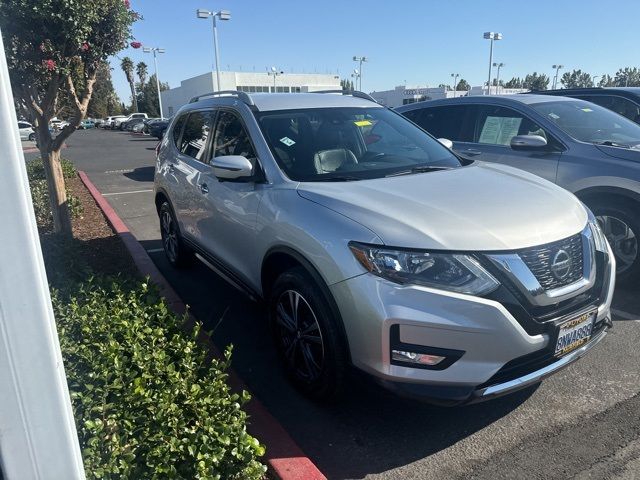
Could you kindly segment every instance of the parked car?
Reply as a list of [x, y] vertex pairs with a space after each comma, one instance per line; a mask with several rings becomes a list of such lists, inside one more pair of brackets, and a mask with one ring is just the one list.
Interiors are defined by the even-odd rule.
[[588, 101], [599, 105], [626, 117], [636, 123], [640, 124], [640, 87], [608, 87], [604, 88], [587, 88], [563, 89], [540, 91], [533, 92], [536, 94], [540, 94], [571, 97]]
[[114, 116], [108, 117], [105, 127], [105, 128], [114, 129], [116, 128], [116, 122], [124, 120], [127, 117], [123, 115], [117, 115], [119, 116]]
[[424, 102], [398, 107], [397, 110], [436, 137], [443, 137], [453, 141], [453, 151], [461, 157], [510, 165], [536, 174], [565, 188], [573, 193], [596, 214], [616, 256], [619, 280], [630, 283], [637, 281], [640, 277], [640, 126], [617, 114], [600, 106], [577, 99], [527, 94], [507, 96], [481, 96]]
[[161, 119], [157, 121], [149, 124], [147, 124], [147, 130], [149, 135], [157, 138], [161, 140], [163, 137], [171, 120], [172, 119]]
[[53, 129], [53, 131], [58, 131], [70, 124], [66, 121], [55, 118], [50, 121], [50, 129]]
[[139, 124], [143, 124], [144, 119], [142, 118], [134, 118], [132, 119], [121, 123], [120, 129], [123, 130], [128, 131], [132, 131], [134, 126]]
[[548, 181], [512, 167], [461, 159], [407, 119], [362, 93], [247, 94], [211, 94], [179, 109], [159, 146], [155, 175], [155, 199], [166, 257], [174, 267], [189, 266], [195, 255], [254, 298], [264, 299], [276, 346], [288, 375], [301, 390], [316, 398], [332, 397], [341, 387], [350, 364], [396, 391], [445, 403], [462, 403], [490, 399], [534, 384], [585, 354], [606, 335], [615, 280], [615, 260], [596, 219], [578, 198]]
[[142, 133], [145, 126], [146, 125], [142, 122], [139, 122], [132, 125], [131, 131], [135, 133]]
[[81, 121], [80, 126], [79, 124], [78, 129], [86, 130], [87, 129], [91, 129], [95, 127], [95, 123], [93, 120], [89, 119], [84, 119], [86, 120]]
[[145, 113], [133, 113], [123, 119], [119, 120], [116, 120], [114, 124], [115, 128], [119, 128], [121, 130], [125, 130], [126, 124], [133, 120], [137, 120], [138, 119], [142, 120], [147, 118], [147, 114]]
[[18, 127], [21, 140], [35, 141], [36, 137], [35, 132], [31, 123], [24, 121], [18, 121]]

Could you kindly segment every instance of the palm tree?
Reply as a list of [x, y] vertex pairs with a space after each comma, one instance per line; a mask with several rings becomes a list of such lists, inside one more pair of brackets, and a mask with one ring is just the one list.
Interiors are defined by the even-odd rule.
[[134, 107], [134, 111], [138, 112], [137, 100], [136, 95], [135, 87], [134, 70], [134, 65], [132, 60], [128, 57], [124, 57], [121, 61], [121, 67], [125, 74], [131, 89], [132, 99], [132, 106]]
[[145, 62], [139, 62], [136, 66], [136, 72], [139, 78], [140, 83], [143, 88], [145, 86], [148, 70], [148, 68]]

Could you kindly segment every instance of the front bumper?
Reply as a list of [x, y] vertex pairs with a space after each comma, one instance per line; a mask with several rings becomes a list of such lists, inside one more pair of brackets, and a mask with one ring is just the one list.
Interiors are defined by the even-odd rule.
[[[499, 301], [412, 285], [398, 285], [367, 273], [338, 283], [330, 287], [341, 313], [347, 335], [353, 365], [371, 375], [384, 386], [403, 395], [424, 398], [437, 403], [454, 404], [482, 401], [516, 391], [538, 382], [580, 358], [601, 341], [610, 325], [610, 308], [615, 280], [610, 268], [603, 272], [602, 290], [593, 303], [579, 308], [597, 309], [595, 333], [589, 343], [557, 360], [550, 352], [555, 345], [554, 330], [550, 324], [536, 332], [528, 331], [519, 319]], [[462, 352], [461, 356], [444, 369], [436, 370], [400, 365], [392, 361], [390, 348], [393, 328], [399, 329], [399, 341], [409, 345]], [[580, 312], [563, 312], [562, 319]]]

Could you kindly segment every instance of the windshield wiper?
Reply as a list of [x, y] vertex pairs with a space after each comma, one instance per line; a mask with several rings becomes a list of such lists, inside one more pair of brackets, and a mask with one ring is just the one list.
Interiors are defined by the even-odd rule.
[[596, 145], [600, 145], [616, 147], [625, 148], [631, 148], [631, 146], [627, 144], [623, 144], [611, 141], [602, 141], [600, 142], [592, 142]]
[[327, 176], [325, 177], [315, 178], [310, 181], [321, 181], [328, 182], [333, 181], [338, 182], [357, 181], [361, 180], [361, 178], [353, 176]]
[[404, 175], [419, 173], [429, 172], [443, 170], [448, 170], [452, 167], [427, 165], [423, 165], [421, 166], [416, 166], [410, 169], [392, 173], [385, 177], [390, 177]]

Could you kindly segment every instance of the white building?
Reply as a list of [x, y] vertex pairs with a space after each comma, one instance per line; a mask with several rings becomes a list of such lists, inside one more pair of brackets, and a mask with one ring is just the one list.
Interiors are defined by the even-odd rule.
[[339, 76], [331, 74], [278, 73], [274, 77], [273, 73], [261, 72], [234, 72], [226, 71], [220, 73], [221, 89], [215, 88], [216, 82], [216, 72], [210, 72], [181, 81], [181, 86], [161, 92], [164, 117], [171, 117], [182, 106], [190, 101], [193, 97], [209, 93], [218, 90], [238, 90], [252, 93], [257, 92], [297, 93], [341, 89]]
[[[391, 90], [369, 93], [373, 98], [383, 105], [390, 107], [395, 107], [411, 103], [422, 101], [458, 97], [470, 95], [486, 95], [487, 85], [472, 87], [467, 91], [455, 91], [440, 87], [433, 88], [417, 86], [417, 87], [398, 86]], [[501, 86], [497, 87], [491, 86], [491, 95], [502, 95], [519, 93], [529, 91], [526, 89], [508, 89]]]

